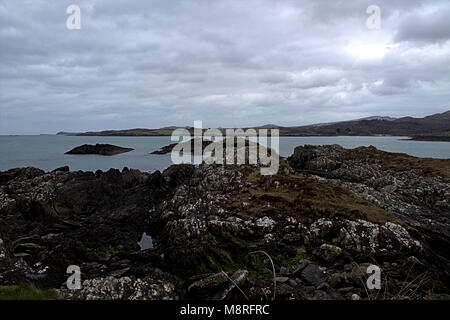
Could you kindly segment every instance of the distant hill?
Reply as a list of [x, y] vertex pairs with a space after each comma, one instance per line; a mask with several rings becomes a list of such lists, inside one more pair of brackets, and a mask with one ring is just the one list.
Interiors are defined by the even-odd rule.
[[372, 117], [356, 120], [339, 122], [324, 124], [284, 128], [280, 130], [280, 135], [299, 136], [325, 136], [348, 135], [361, 135], [365, 136], [376, 135], [393, 135], [400, 136], [423, 137], [427, 136], [432, 137], [450, 137], [450, 111], [421, 118], [405, 117], [396, 119], [387, 117]]
[[327, 126], [340, 123], [347, 122], [355, 122], [365, 120], [385, 120], [389, 121], [396, 120], [396, 118], [389, 117], [385, 116], [369, 116], [371, 117], [367, 117], [353, 120], [344, 121], [340, 121], [323, 123], [319, 123], [306, 126], [306, 127], [313, 126]]
[[[375, 116], [353, 120], [337, 122], [322, 123], [303, 126], [291, 127], [284, 127], [273, 124], [268, 124], [254, 128], [261, 129], [279, 129], [281, 136], [363, 136], [383, 135], [407, 136], [417, 140], [444, 141], [450, 141], [450, 110], [446, 112], [432, 115], [422, 118], [404, 117], [400, 118], [396, 118], [381, 116]], [[57, 134], [88, 136], [166, 136], [171, 135], [173, 130], [177, 128], [184, 128], [193, 131], [193, 127], [183, 127], [171, 126], [158, 129], [149, 129], [141, 128], [121, 130], [109, 130], [97, 132], [74, 133], [74, 134], [63, 132]]]
[[114, 130], [108, 130], [97, 132], [88, 132], [77, 134], [79, 136], [160, 136], [171, 135], [173, 129], [153, 129], [135, 128], [137, 129]]
[[73, 132], [67, 132], [61, 131], [63, 132], [58, 132], [57, 135], [64, 135], [71, 136], [78, 135], [81, 133], [77, 132], [79, 133]]
[[283, 128], [283, 127], [273, 124], [268, 124], [261, 126], [255, 128], [262, 129], [278, 129]]

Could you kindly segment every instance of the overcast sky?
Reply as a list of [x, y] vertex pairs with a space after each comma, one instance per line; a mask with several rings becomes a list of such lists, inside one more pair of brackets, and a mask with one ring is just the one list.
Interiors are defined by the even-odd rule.
[[[398, 117], [408, 115], [419, 117], [450, 110], [450, 0], [370, 0], [366, 1], [240, 0], [122, 0], [57, 0], [0, 0], [0, 134], [29, 134], [145, 127], [152, 128], [173, 125], [193, 125], [193, 120], [202, 120], [205, 127], [242, 127], [272, 123], [283, 125], [297, 125], [344, 120], [379, 115]], [[81, 30], [70, 30], [66, 27], [67, 7], [74, 4], [81, 8]], [[378, 5], [381, 10], [381, 29], [375, 30], [366, 27], [368, 5]]]

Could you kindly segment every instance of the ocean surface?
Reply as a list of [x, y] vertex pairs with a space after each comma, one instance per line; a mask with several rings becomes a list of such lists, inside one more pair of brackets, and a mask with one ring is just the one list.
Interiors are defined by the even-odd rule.
[[[164, 155], [151, 155], [150, 153], [172, 142], [169, 136], [159, 137], [91, 137], [75, 136], [39, 135], [37, 136], [0, 136], [0, 171], [20, 167], [33, 166], [48, 171], [67, 165], [72, 170], [94, 171], [99, 169], [105, 171], [111, 168], [121, 169], [125, 167], [139, 169], [145, 171], [163, 170], [172, 164], [170, 154]], [[337, 144], [347, 148], [353, 148], [372, 145], [381, 150], [392, 152], [399, 152], [419, 157], [440, 158], [450, 158], [450, 142], [435, 142], [413, 141], [403, 140], [407, 137], [341, 137], [280, 137], [280, 156], [290, 156], [295, 147], [307, 144], [316, 145]], [[79, 145], [105, 143], [136, 149], [127, 153], [112, 156], [90, 155], [68, 155], [64, 153]]]

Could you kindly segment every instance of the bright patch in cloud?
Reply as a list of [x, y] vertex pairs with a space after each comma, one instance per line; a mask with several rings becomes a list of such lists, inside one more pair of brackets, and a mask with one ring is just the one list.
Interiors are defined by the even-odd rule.
[[382, 43], [362, 44], [359, 43], [349, 44], [346, 48], [347, 53], [359, 59], [380, 59], [384, 57], [388, 53], [392, 50], [398, 47], [398, 45], [390, 45]]

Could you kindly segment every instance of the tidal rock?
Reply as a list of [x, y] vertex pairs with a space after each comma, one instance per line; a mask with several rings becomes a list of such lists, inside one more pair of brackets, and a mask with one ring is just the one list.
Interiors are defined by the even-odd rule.
[[129, 152], [135, 150], [131, 148], [126, 148], [108, 144], [99, 144], [93, 145], [85, 144], [83, 145], [75, 148], [65, 153], [68, 154], [95, 154], [108, 156]]

